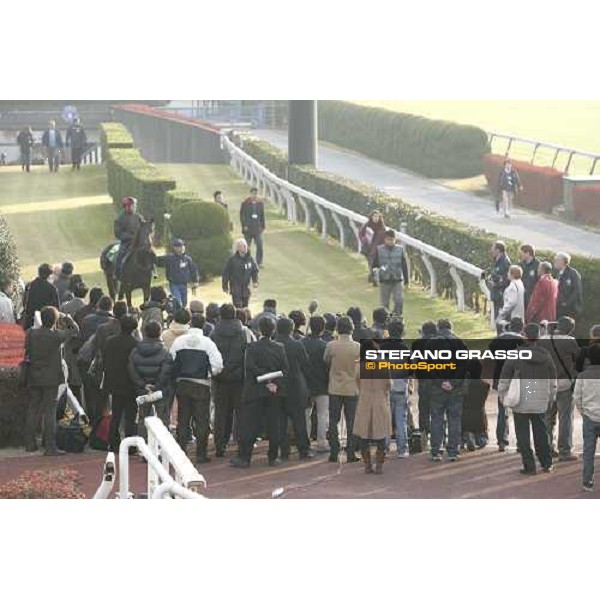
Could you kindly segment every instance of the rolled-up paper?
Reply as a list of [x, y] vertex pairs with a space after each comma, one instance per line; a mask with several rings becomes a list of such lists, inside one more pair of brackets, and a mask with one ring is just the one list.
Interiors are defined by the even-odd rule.
[[278, 372], [273, 372], [258, 376], [256, 378], [257, 383], [260, 383], [269, 382], [279, 378], [283, 377], [283, 375], [282, 371], [276, 371]]

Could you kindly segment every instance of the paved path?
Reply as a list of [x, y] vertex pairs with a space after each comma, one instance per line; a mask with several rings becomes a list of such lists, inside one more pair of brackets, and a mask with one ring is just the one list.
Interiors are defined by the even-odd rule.
[[[489, 199], [481, 198], [476, 195], [451, 189], [433, 180], [427, 179], [393, 166], [370, 159], [356, 153], [329, 144], [319, 143], [319, 168], [372, 185], [409, 203], [497, 234], [500, 239], [504, 237], [528, 242], [539, 248], [600, 257], [600, 234], [567, 224], [542, 215], [516, 209], [510, 221], [497, 214]], [[269, 130], [255, 130], [254, 134], [287, 152], [287, 133]]]

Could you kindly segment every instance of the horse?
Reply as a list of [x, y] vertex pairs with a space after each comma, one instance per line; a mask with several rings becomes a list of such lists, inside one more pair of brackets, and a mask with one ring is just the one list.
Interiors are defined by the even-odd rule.
[[150, 220], [143, 223], [139, 228], [132, 242], [129, 254], [122, 266], [121, 280], [117, 280], [115, 270], [115, 264], [109, 260], [108, 255], [115, 244], [111, 243], [103, 249], [100, 258], [100, 264], [105, 275], [109, 294], [114, 301], [118, 297], [119, 301], [126, 297], [127, 305], [132, 308], [132, 292], [136, 289], [142, 289], [145, 303], [149, 300], [151, 283], [157, 258], [153, 245], [154, 231], [154, 220]]

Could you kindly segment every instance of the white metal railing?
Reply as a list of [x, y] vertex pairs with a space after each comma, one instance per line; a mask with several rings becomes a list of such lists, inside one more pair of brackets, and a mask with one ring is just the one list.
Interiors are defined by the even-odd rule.
[[[249, 184], [258, 188], [261, 195], [277, 205], [280, 210], [286, 209], [288, 220], [292, 222], [298, 222], [297, 202], [302, 206], [307, 229], [312, 228], [312, 213], [309, 208], [313, 208], [319, 219], [321, 237], [325, 239], [327, 235], [327, 215], [330, 215], [338, 230], [341, 248], [347, 247], [346, 232], [343, 221], [347, 222], [356, 239], [358, 248], [360, 248], [359, 231], [361, 226], [368, 221], [367, 217], [343, 207], [278, 177], [232, 142], [226, 135], [222, 135], [222, 146], [229, 154], [231, 168]], [[462, 277], [472, 277], [476, 279], [483, 294], [489, 301], [490, 293], [484, 279], [484, 271], [480, 268], [411, 236], [401, 231], [396, 231], [397, 237], [404, 245], [419, 252], [430, 278], [430, 296], [437, 296], [436, 273], [431, 261], [432, 257], [448, 265], [449, 273], [455, 285], [457, 310], [465, 311], [465, 289]], [[493, 311], [490, 311], [493, 328]]]
[[[120, 443], [118, 461], [119, 488], [118, 499], [131, 499], [133, 496], [130, 490], [129, 475], [129, 448], [136, 448], [147, 463], [147, 498], [152, 499], [161, 499], [175, 497], [185, 499], [204, 499], [199, 490], [207, 486], [205, 479], [196, 469], [159, 418], [155, 416], [145, 417], [144, 421], [148, 434], [148, 443], [141, 437], [136, 436], [126, 438]], [[109, 497], [115, 484], [116, 466], [114, 452], [109, 452], [104, 465], [102, 481], [95, 494], [93, 499], [105, 499]]]
[[598, 163], [600, 160], [600, 154], [587, 152], [534, 139], [522, 137], [515, 135], [496, 132], [487, 132], [491, 148], [494, 141], [501, 140], [507, 142], [503, 152], [506, 156], [511, 156], [511, 151], [515, 144], [522, 144], [530, 148], [531, 152], [529, 160], [531, 164], [534, 164], [539, 150], [549, 150], [552, 157], [551, 167], [555, 167], [558, 160], [561, 155], [566, 156], [567, 161], [563, 171], [568, 175], [574, 158], [577, 160], [578, 158], [589, 160], [589, 175], [593, 175]]

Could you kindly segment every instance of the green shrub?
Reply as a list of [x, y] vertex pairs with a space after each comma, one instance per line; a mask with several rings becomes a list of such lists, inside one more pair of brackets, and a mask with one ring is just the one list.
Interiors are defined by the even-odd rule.
[[178, 204], [174, 207], [171, 220], [171, 226], [174, 236], [183, 238], [185, 240], [229, 235], [230, 228], [229, 223], [229, 217], [227, 213], [219, 204], [199, 201], [193, 201]]
[[217, 204], [199, 201], [185, 201], [185, 194], [174, 206], [170, 224], [171, 236], [183, 239], [191, 256], [198, 265], [203, 278], [213, 275], [221, 274], [224, 265], [231, 252], [232, 242], [230, 233], [229, 218], [227, 212]]
[[124, 125], [120, 123], [110, 122], [108, 123], [100, 123], [102, 156], [106, 157], [108, 150], [115, 148], [134, 148], [134, 143], [133, 138]]
[[483, 156], [490, 151], [487, 135], [483, 130], [477, 127], [386, 110], [381, 108], [367, 107], [340, 101], [320, 101], [318, 108], [318, 118], [319, 138], [353, 150], [375, 159], [390, 163], [434, 178], [464, 178], [478, 175], [483, 172]]
[[194, 239], [186, 240], [187, 251], [192, 257], [198, 266], [202, 279], [206, 279], [212, 276], [221, 275], [228, 258], [231, 254], [233, 242], [229, 234], [226, 236], [217, 236], [201, 239]]
[[[374, 210], [381, 210], [387, 225], [399, 230], [404, 223], [407, 234], [437, 248], [462, 259], [483, 269], [489, 269], [491, 265], [490, 248], [498, 236], [413, 206], [367, 185], [308, 167], [290, 165], [287, 178], [293, 183], [326, 199], [360, 214], [367, 215]], [[583, 281], [584, 301], [584, 312], [578, 320], [577, 335], [586, 336], [591, 325], [600, 321], [597, 312], [596, 298], [600, 297], [600, 260], [572, 254], [572, 266], [580, 272]], [[432, 260], [437, 276], [437, 292], [443, 297], [453, 297], [455, 293], [454, 284], [445, 265], [436, 259]], [[478, 283], [471, 277], [464, 277], [466, 304], [480, 310], [483, 300]], [[425, 284], [429, 285], [428, 273], [417, 252], [409, 251], [414, 275]], [[505, 238], [508, 254], [514, 261], [518, 260], [520, 245], [528, 240], [513, 240]], [[246, 152], [258, 159], [254, 153], [255, 141], [245, 139], [243, 146]], [[356, 248], [351, 228], [346, 223], [346, 239], [351, 247]], [[537, 253], [540, 258], [553, 258], [554, 252], [538, 248]], [[338, 237], [337, 227], [332, 220], [328, 224], [328, 233], [334, 237]], [[274, 148], [271, 160], [280, 160], [281, 152]], [[267, 149], [263, 141], [260, 146], [260, 152], [264, 153]], [[319, 224], [318, 218], [313, 214], [312, 223]]]
[[10, 279], [14, 281], [18, 279], [20, 272], [16, 246], [9, 227], [4, 217], [0, 214], [0, 282], [5, 279]]

